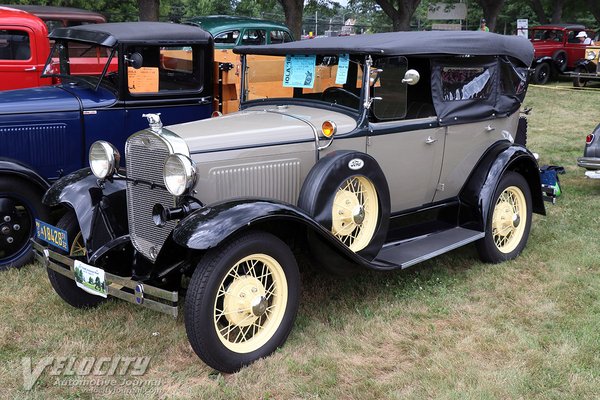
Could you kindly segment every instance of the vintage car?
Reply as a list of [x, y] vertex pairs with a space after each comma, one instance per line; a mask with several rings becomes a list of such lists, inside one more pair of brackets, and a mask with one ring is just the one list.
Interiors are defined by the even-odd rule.
[[[494, 263], [516, 258], [526, 245], [534, 213], [545, 214], [537, 160], [525, 146], [514, 143], [534, 49], [526, 38], [478, 32], [398, 32], [368, 35], [326, 38], [267, 46], [241, 46], [233, 50], [242, 56], [242, 110], [219, 117], [165, 127], [157, 115], [148, 116], [150, 127], [130, 136], [125, 147], [125, 169], [118, 164], [122, 154], [108, 141], [95, 142], [90, 149], [90, 167], [58, 180], [43, 197], [46, 206], [64, 206], [66, 214], [55, 226], [38, 220], [36, 258], [46, 266], [51, 284], [62, 300], [75, 307], [93, 307], [111, 296], [172, 315], [178, 314], [180, 295], [185, 296], [185, 326], [192, 348], [206, 364], [220, 371], [234, 371], [272, 352], [286, 341], [299, 306], [300, 274], [294, 251], [309, 253], [315, 266], [342, 275], [362, 269], [385, 271], [405, 268], [473, 242], [483, 260]], [[255, 89], [278, 76], [279, 88], [262, 97], [255, 96]], [[264, 56], [281, 63], [278, 70], [264, 68]]]
[[585, 87], [589, 81], [600, 81], [600, 41], [596, 41], [594, 45], [587, 46], [585, 52], [585, 58], [579, 60], [576, 64], [575, 70], [570, 74], [573, 78], [573, 87]]
[[578, 166], [586, 169], [585, 175], [594, 179], [600, 179], [600, 123], [592, 132], [586, 136], [586, 138], [583, 156], [577, 159], [577, 164]]
[[[215, 40], [215, 77], [214, 100], [213, 105], [215, 110], [221, 113], [228, 113], [239, 110], [240, 77], [241, 58], [232, 52], [233, 47], [237, 45], [260, 45], [286, 43], [294, 40], [293, 36], [288, 27], [280, 23], [261, 19], [233, 16], [204, 16], [187, 19], [184, 23], [200, 27], [212, 34]], [[272, 84], [266, 83], [262, 88], [265, 93], [270, 92]], [[279, 86], [280, 82], [271, 82], [275, 85], [275, 90]], [[270, 68], [277, 66], [264, 66]]]
[[581, 43], [577, 36], [580, 31], [586, 31], [589, 37], [594, 37], [594, 32], [586, 29], [584, 25], [576, 24], [553, 24], [534, 27], [529, 30], [529, 36], [534, 48], [534, 60], [532, 64], [534, 71], [532, 79], [534, 83], [541, 84], [547, 83], [551, 76], [574, 70], [576, 66], [577, 61], [585, 57], [585, 50], [587, 46]]
[[[65, 7], [55, 7], [24, 5], [12, 5], [9, 7], [0, 5], [0, 77], [0, 90], [8, 90], [47, 85], [57, 83], [51, 78], [42, 78], [41, 74], [52, 44], [48, 39], [48, 34], [54, 27], [106, 22], [101, 14], [84, 10]], [[86, 66], [94, 71], [101, 72], [102, 65], [98, 63], [90, 65], [88, 60]], [[75, 58], [70, 60], [72, 65], [86, 60]], [[76, 69], [84, 74], [92, 71], [83, 71]]]
[[[211, 35], [196, 27], [164, 23], [131, 23], [98, 24], [55, 29], [49, 37], [55, 42], [52, 54], [47, 61], [43, 77], [61, 80], [59, 85], [0, 92], [0, 269], [22, 265], [31, 260], [31, 247], [28, 239], [34, 235], [36, 218], [47, 218], [49, 209], [41, 204], [42, 196], [52, 182], [88, 164], [87, 151], [92, 143], [100, 139], [109, 140], [123, 150], [126, 137], [145, 127], [144, 113], [160, 113], [164, 123], [174, 124], [209, 117], [212, 112], [212, 93], [213, 43]], [[91, 63], [103, 65], [96, 74], [75, 74], [85, 67], [85, 62], [74, 65], [69, 62], [72, 56]], [[181, 45], [189, 46], [189, 51], [180, 51]]]

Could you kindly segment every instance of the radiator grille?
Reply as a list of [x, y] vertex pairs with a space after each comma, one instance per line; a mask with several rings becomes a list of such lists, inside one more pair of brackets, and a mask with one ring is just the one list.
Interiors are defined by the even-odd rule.
[[300, 162], [297, 158], [287, 160], [280, 160], [262, 163], [229, 166], [221, 168], [215, 168], [210, 171], [211, 178], [216, 184], [217, 198], [221, 200], [229, 198], [255, 196], [276, 199], [295, 204], [301, 187], [301, 173]]
[[[170, 221], [161, 227], [155, 225], [152, 218], [152, 210], [155, 204], [159, 203], [165, 207], [174, 207], [177, 199], [165, 189], [162, 174], [164, 162], [170, 154], [169, 147], [164, 139], [155, 134], [145, 132], [130, 137], [126, 144], [126, 163], [128, 180], [127, 185], [127, 206], [131, 240], [136, 249], [153, 262], [169, 235], [176, 225], [176, 221]], [[154, 187], [150, 184], [160, 185]]]

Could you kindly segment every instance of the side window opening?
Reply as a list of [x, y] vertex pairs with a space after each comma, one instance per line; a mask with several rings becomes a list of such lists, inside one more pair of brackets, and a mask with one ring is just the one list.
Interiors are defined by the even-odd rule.
[[19, 30], [0, 30], [0, 59], [7, 60], [27, 60], [31, 58], [30, 39], [27, 32]]
[[292, 41], [290, 36], [287, 32], [275, 30], [270, 32], [270, 43], [273, 44], [277, 44], [290, 42]]
[[248, 29], [244, 32], [241, 43], [243, 45], [262, 45], [266, 44], [266, 31], [259, 29]]
[[235, 45], [237, 42], [240, 32], [239, 30], [233, 30], [235, 31], [230, 31], [221, 33], [215, 36], [214, 39], [215, 44], [226, 44]]

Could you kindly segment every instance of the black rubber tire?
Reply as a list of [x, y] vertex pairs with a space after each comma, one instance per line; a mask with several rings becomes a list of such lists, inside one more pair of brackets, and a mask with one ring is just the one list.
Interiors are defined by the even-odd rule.
[[[531, 227], [532, 215], [532, 199], [530, 187], [526, 180], [521, 174], [511, 171], [507, 171], [500, 180], [493, 197], [490, 202], [490, 208], [486, 220], [485, 237], [476, 242], [478, 253], [482, 261], [493, 263], [497, 263], [516, 258], [521, 252], [526, 245]], [[500, 251], [494, 242], [493, 233], [493, 226], [492, 222], [495, 205], [499, 197], [505, 189], [512, 186], [517, 187], [524, 195], [526, 206], [526, 224], [519, 242], [512, 252], [506, 253]]]
[[[47, 220], [49, 215], [49, 209], [41, 203], [43, 192], [31, 184], [18, 178], [3, 176], [0, 180], [0, 270], [22, 267], [32, 261], [33, 255], [30, 239], [35, 236], [35, 219]], [[20, 229], [14, 230], [15, 224]], [[7, 241], [12, 237], [13, 243]], [[5, 218], [11, 218], [6, 222]], [[3, 229], [7, 233], [2, 233]]]
[[558, 50], [553, 54], [552, 58], [554, 62], [555, 67], [558, 72], [562, 73], [566, 70], [568, 62], [568, 58], [567, 53], [563, 50]]
[[515, 143], [524, 146], [526, 146], [527, 142], [527, 136], [528, 122], [526, 117], [522, 116], [519, 119], [516, 133], [515, 138]]
[[[578, 88], [586, 86], [588, 79], [582, 78], [575, 76], [573, 78], [573, 86]], [[576, 68], [575, 67], [574, 73], [587, 73], [586, 69], [580, 66]]]
[[[304, 210], [328, 230], [332, 231], [332, 218], [331, 213], [336, 192], [342, 183], [352, 176], [363, 176], [370, 180], [373, 184], [377, 193], [379, 212], [379, 216], [375, 230], [369, 244], [356, 253], [368, 260], [372, 260], [379, 252], [385, 240], [388, 229], [390, 213], [390, 197], [388, 185], [383, 172], [377, 162], [370, 156], [364, 153], [352, 151], [340, 151], [328, 155], [317, 162], [306, 178], [299, 195], [298, 206]], [[358, 170], [350, 170], [349, 163], [356, 158], [364, 161], [364, 166]]]
[[535, 68], [533, 78], [533, 82], [536, 84], [542, 85], [546, 84], [549, 80], [550, 79], [551, 71], [550, 65], [546, 62], [545, 62], [538, 64]]
[[[190, 281], [185, 301], [185, 325], [188, 338], [194, 351], [210, 367], [223, 372], [231, 373], [259, 359], [269, 355], [284, 344], [292, 328], [298, 308], [300, 287], [300, 277], [297, 263], [289, 247], [277, 237], [269, 233], [256, 231], [251, 231], [242, 234], [205, 253], [199, 261]], [[288, 288], [288, 297], [282, 320], [271, 337], [262, 346], [251, 352], [243, 353], [233, 351], [225, 346], [221, 341], [216, 330], [213, 316], [219, 287], [231, 268], [244, 257], [260, 253], [265, 254], [275, 259], [283, 269]]]
[[[72, 306], [78, 308], [89, 308], [97, 306], [108, 299], [99, 296], [93, 295], [81, 289], [76, 285], [75, 281], [64, 276], [63, 275], [48, 268], [47, 271], [51, 285], [58, 295], [66, 302]], [[70, 210], [62, 216], [56, 224], [56, 227], [66, 230], [69, 242], [70, 249], [75, 238], [80, 230], [74, 210]], [[56, 250], [63, 254], [68, 254], [61, 250]], [[81, 261], [85, 261], [83, 258]]]

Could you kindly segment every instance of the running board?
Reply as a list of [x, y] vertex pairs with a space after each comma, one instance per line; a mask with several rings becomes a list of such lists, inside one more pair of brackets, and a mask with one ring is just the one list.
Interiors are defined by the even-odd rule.
[[374, 261], [384, 264], [394, 264], [403, 269], [418, 263], [437, 256], [480, 239], [486, 235], [482, 232], [456, 227], [447, 230], [405, 241], [385, 245], [379, 253]]

